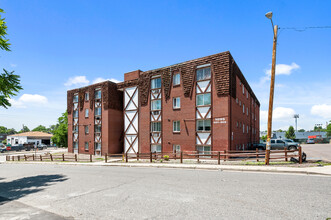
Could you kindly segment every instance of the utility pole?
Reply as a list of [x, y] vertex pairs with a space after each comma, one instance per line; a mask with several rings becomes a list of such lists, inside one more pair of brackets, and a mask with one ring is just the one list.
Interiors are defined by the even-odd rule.
[[294, 114], [295, 122], [296, 129], [295, 127], [296, 131], [297, 132], [298, 132], [297, 127], [297, 119], [299, 118], [299, 114]]
[[270, 19], [272, 24], [274, 36], [273, 37], [273, 44], [272, 63], [271, 73], [270, 92], [269, 102], [268, 121], [267, 140], [265, 158], [265, 164], [269, 166], [270, 150], [271, 143], [272, 127], [272, 118], [273, 108], [274, 88], [275, 81], [276, 61], [276, 55], [277, 37], [278, 25], [273, 25], [272, 16], [272, 12], [268, 12], [265, 16]]

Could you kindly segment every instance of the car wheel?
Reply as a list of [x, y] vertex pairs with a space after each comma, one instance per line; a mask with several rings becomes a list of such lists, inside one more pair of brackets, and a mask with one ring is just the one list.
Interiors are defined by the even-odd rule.
[[295, 150], [298, 149], [294, 146], [291, 146], [290, 145], [289, 150], [293, 151], [291, 150]]

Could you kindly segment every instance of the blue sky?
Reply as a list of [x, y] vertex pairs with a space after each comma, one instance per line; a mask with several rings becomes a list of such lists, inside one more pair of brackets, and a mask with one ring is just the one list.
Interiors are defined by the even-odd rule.
[[[0, 125], [20, 129], [23, 123], [32, 129], [40, 124], [48, 126], [55, 123], [57, 119], [66, 108], [66, 90], [106, 79], [123, 80], [123, 74], [136, 69], [147, 70], [229, 50], [256, 94], [261, 103], [261, 130], [266, 129], [266, 112], [268, 108], [269, 81], [267, 73], [270, 68], [272, 51], [272, 28], [270, 22], [264, 15], [267, 11], [274, 11], [273, 21], [281, 27], [291, 27], [331, 26], [331, 18], [329, 14], [331, 1], [173, 1], [91, 1], [76, 0], [64, 1], [56, 0], [42, 1], [0, 0], [0, 8], [4, 8], [12, 52], [0, 51], [0, 67], [13, 70], [21, 76], [24, 89], [12, 100], [13, 106], [9, 110], [0, 109]], [[311, 129], [317, 123], [324, 123], [331, 119], [331, 84], [329, 64], [331, 60], [331, 29], [310, 29], [301, 32], [292, 30], [281, 29], [278, 41], [277, 55], [278, 73], [276, 77], [276, 85], [274, 105], [275, 109], [273, 129], [285, 128], [294, 124], [293, 113], [301, 114], [298, 123], [298, 128]]]

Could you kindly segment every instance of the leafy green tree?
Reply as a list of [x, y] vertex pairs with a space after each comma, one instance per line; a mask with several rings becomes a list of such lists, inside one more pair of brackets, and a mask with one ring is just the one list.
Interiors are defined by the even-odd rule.
[[305, 132], [305, 129], [299, 129], [298, 132]]
[[7, 132], [7, 128], [3, 126], [0, 126], [0, 134], [6, 134]]
[[267, 139], [267, 135], [265, 135], [261, 137], [261, 140], [266, 141]]
[[46, 132], [48, 132], [48, 130], [45, 126], [41, 125], [38, 126], [31, 131], [35, 131]]
[[286, 130], [285, 137], [288, 139], [295, 139], [295, 134], [294, 127], [292, 126], [290, 126], [288, 130], [287, 132]]
[[7, 144], [7, 140], [6, 139], [1, 142], [5, 145]]
[[326, 129], [327, 135], [329, 138], [331, 135], [331, 120]]
[[52, 138], [53, 143], [60, 147], [67, 147], [68, 137], [68, 115], [67, 110], [66, 112], [62, 114], [62, 116], [58, 118], [58, 123], [54, 132], [54, 134]]
[[[14, 96], [16, 96], [19, 91], [19, 90], [23, 90], [20, 84], [20, 76], [15, 74], [14, 75], [14, 71], [8, 71], [4, 69], [2, 70], [5, 72], [0, 74], [0, 106], [7, 108], [11, 106], [9, 99]], [[3, 9], [0, 8], [0, 49], [7, 51], [10, 51], [10, 46], [9, 39], [6, 38], [7, 32], [7, 26], [5, 20], [5, 18], [3, 18], [1, 13], [4, 13]]]
[[29, 132], [30, 130], [27, 126], [23, 125], [23, 128], [18, 132], [20, 133]]

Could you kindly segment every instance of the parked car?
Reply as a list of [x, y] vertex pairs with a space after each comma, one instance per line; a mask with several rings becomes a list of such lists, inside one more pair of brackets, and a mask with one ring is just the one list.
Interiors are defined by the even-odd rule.
[[12, 146], [10, 148], [11, 151], [19, 151], [24, 150], [24, 148], [23, 144], [20, 144]]
[[42, 150], [47, 149], [47, 145], [43, 144], [39, 144], [38, 146], [37, 144], [37, 148], [40, 150]]
[[308, 138], [306, 142], [308, 144], [315, 144], [315, 140], [312, 138]]
[[[286, 147], [289, 150], [296, 150], [300, 145], [299, 143], [286, 141], [281, 139], [271, 139], [271, 150], [282, 150]], [[264, 143], [257, 144], [257, 146], [256, 147], [261, 150], [266, 150], [266, 142], [262, 142]]]
[[3, 153], [7, 151], [7, 150], [6, 146], [2, 145], [0, 145], [0, 153]]

